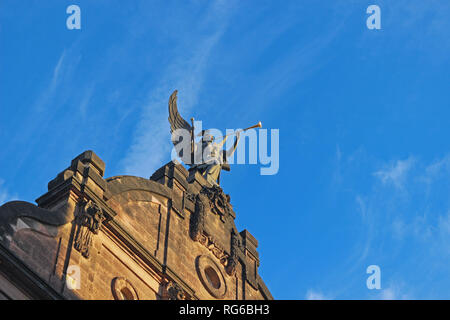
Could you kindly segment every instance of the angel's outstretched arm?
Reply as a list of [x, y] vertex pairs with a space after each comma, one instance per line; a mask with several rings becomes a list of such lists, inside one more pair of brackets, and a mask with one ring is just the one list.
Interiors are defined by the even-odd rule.
[[236, 136], [235, 141], [232, 147], [226, 151], [226, 156], [227, 158], [233, 155], [237, 147], [238, 143], [240, 139], [240, 136], [239, 132], [236, 132]]
[[228, 136], [224, 137], [224, 138], [221, 142], [217, 143], [217, 146], [220, 148], [222, 148], [228, 138]]

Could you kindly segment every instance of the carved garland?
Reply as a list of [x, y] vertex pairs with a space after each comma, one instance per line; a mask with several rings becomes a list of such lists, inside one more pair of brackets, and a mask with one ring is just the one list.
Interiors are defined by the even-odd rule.
[[205, 213], [204, 206], [205, 196], [198, 194], [195, 198], [195, 210], [190, 222], [191, 222], [191, 226], [190, 230], [191, 238], [195, 241], [200, 241], [200, 239], [203, 233], [204, 227]]
[[238, 257], [237, 252], [239, 245], [239, 241], [238, 237], [236, 233], [233, 228], [231, 235], [231, 245], [230, 254], [226, 268], [226, 272], [230, 275], [234, 275], [236, 271], [236, 267], [238, 262]]
[[74, 246], [76, 250], [80, 251], [85, 258], [89, 258], [90, 252], [89, 252], [92, 242], [92, 238], [96, 233], [97, 235], [102, 223], [105, 219], [102, 211], [99, 207], [95, 202], [89, 200], [84, 203], [84, 207], [81, 213], [77, 218], [77, 223], [78, 227], [77, 232], [75, 237]]

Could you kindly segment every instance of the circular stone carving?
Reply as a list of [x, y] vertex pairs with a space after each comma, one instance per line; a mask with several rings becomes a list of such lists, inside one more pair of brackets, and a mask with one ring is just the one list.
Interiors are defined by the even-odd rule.
[[216, 298], [220, 299], [224, 297], [226, 293], [227, 288], [224, 276], [221, 271], [219, 266], [209, 256], [203, 255], [197, 258], [196, 264], [197, 272], [202, 283], [210, 294]]
[[123, 277], [117, 277], [112, 280], [112, 292], [115, 299], [116, 300], [139, 300], [139, 298], [136, 290], [133, 286], [130, 281], [129, 281]]

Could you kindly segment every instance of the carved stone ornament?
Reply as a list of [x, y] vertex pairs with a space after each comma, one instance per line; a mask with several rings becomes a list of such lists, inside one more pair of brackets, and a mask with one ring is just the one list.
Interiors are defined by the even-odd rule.
[[166, 288], [166, 295], [168, 300], [185, 300], [186, 298], [184, 291], [180, 285], [175, 282], [169, 281], [166, 285], [165, 290]]
[[206, 212], [209, 211], [220, 216], [222, 221], [228, 216], [231, 209], [231, 207], [229, 203], [230, 197], [224, 193], [220, 187], [215, 186], [211, 188], [204, 187], [201, 191], [195, 198], [195, 209], [194, 213], [191, 217], [190, 235], [193, 240], [197, 241], [209, 249], [225, 268], [229, 275], [234, 275], [237, 261], [238, 238], [233, 229], [231, 236], [231, 249], [229, 254], [223, 249], [213, 236], [205, 234], [204, 225]]
[[231, 250], [230, 255], [228, 258], [226, 268], [226, 272], [231, 276], [235, 274], [236, 268], [238, 261], [238, 256], [237, 251], [240, 244], [239, 241], [238, 237], [234, 230], [232, 230], [231, 239]]
[[75, 237], [74, 246], [76, 250], [80, 251], [85, 258], [89, 258], [90, 252], [89, 252], [92, 242], [92, 238], [96, 233], [97, 235], [102, 223], [105, 219], [102, 211], [96, 203], [92, 201], [89, 201], [84, 204], [84, 208], [77, 218], [77, 223], [78, 227], [77, 232]]
[[[191, 222], [191, 236], [194, 241], [199, 241], [204, 229], [204, 223], [205, 215], [208, 208], [213, 214], [219, 215], [222, 222], [225, 222], [225, 220], [230, 214], [231, 208], [229, 195], [225, 194], [221, 188], [217, 186], [210, 187], [203, 187], [199, 194], [195, 198], [195, 211], [192, 217]], [[186, 196], [191, 199], [193, 198], [191, 195]]]
[[230, 196], [224, 193], [222, 189], [218, 186], [214, 186], [210, 188], [204, 186], [200, 192], [200, 193], [206, 195], [209, 200], [209, 206], [212, 213], [219, 215], [221, 220], [224, 221], [230, 214], [231, 209], [230, 200]]
[[191, 217], [190, 224], [190, 232], [191, 238], [195, 241], [200, 241], [204, 229], [205, 211], [205, 205], [208, 199], [204, 196], [206, 195], [198, 194], [195, 199], [195, 208], [194, 213]]

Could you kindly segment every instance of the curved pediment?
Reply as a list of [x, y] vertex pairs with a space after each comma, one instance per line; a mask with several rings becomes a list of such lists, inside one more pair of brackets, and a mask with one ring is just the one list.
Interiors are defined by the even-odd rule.
[[111, 198], [125, 192], [136, 191], [145, 191], [157, 194], [165, 197], [169, 199], [172, 197], [172, 190], [166, 186], [151, 180], [140, 177], [134, 176], [124, 175], [116, 176], [105, 179], [107, 183], [108, 189], [110, 193]]
[[19, 229], [23, 229], [22, 225], [30, 229], [41, 230], [47, 229], [41, 226], [60, 226], [72, 221], [74, 217], [73, 214], [68, 214], [64, 211], [53, 211], [39, 207], [31, 203], [23, 201], [12, 201], [0, 206], [0, 237], [14, 234]]

